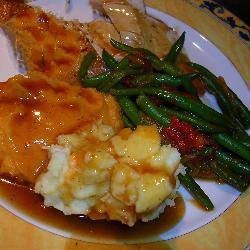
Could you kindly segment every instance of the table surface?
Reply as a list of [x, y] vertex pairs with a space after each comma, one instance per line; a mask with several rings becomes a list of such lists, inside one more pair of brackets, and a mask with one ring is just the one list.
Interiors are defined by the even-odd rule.
[[[215, 220], [207, 225], [193, 232], [178, 238], [165, 242], [141, 245], [124, 245], [116, 246], [92, 244], [64, 238], [42, 230], [18, 218], [2, 208], [0, 208], [0, 249], [7, 250], [17, 249], [24, 250], [41, 250], [60, 249], [69, 250], [100, 249], [105, 250], [118, 249], [122, 250], [149, 249], [157, 250], [166, 249], [196, 250], [217, 249], [224, 249], [237, 250], [244, 249], [250, 242], [250, 190], [242, 194], [239, 198], [225, 213]], [[215, 43], [234, 64], [248, 84], [250, 83], [250, 74], [249, 70], [250, 60], [250, 49], [236, 37], [233, 33], [228, 31], [228, 27], [219, 23], [217, 19], [195, 7], [189, 4], [188, 1], [180, 0], [146, 0], [147, 4], [155, 8], [166, 12], [188, 24], [202, 33]]]

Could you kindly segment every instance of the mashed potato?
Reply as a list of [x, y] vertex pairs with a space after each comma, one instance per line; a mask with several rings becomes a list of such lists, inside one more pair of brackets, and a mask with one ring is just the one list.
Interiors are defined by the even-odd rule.
[[160, 136], [155, 126], [138, 126], [136, 130], [126, 129], [122, 129], [116, 136], [113, 128], [100, 122], [87, 128], [83, 132], [76, 134], [58, 136], [58, 145], [54, 145], [49, 148], [51, 158], [48, 167], [47, 172], [41, 174], [36, 183], [35, 191], [44, 197], [45, 206], [51, 206], [62, 211], [65, 215], [76, 214], [82, 214], [86, 215], [92, 219], [101, 219], [116, 220], [128, 225], [133, 226], [137, 220], [149, 221], [157, 217], [163, 212], [166, 205], [172, 205], [175, 197], [175, 192], [178, 182], [176, 175], [181, 168], [179, 152], [174, 148], [168, 145], [161, 146]]

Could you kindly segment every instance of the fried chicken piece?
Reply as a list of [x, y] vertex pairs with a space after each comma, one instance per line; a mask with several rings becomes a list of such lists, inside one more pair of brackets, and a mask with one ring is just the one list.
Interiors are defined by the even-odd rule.
[[29, 182], [33, 184], [38, 175], [47, 168], [48, 158], [46, 147], [56, 142], [57, 136], [61, 134], [72, 133], [80, 129], [101, 119], [115, 131], [119, 130], [122, 126], [119, 106], [111, 96], [105, 96], [93, 89], [83, 88], [79, 86], [72, 86], [62, 81], [49, 79], [43, 75], [39, 74], [34, 74], [29, 77], [25, 77], [20, 75], [13, 77], [6, 82], [0, 84], [0, 174], [8, 174]]
[[101, 121], [91, 126], [83, 132], [59, 136], [57, 145], [51, 146], [49, 150], [50, 154], [50, 160], [47, 171], [38, 177], [35, 187], [35, 191], [43, 196], [45, 205], [54, 207], [67, 215], [72, 214], [83, 214], [95, 220], [100, 219], [115, 220], [132, 227], [139, 220], [148, 221], [157, 218], [167, 205], [174, 205], [175, 191], [178, 186], [178, 180], [175, 178], [182, 167], [180, 163], [180, 155], [176, 149], [170, 146], [161, 146], [160, 136], [157, 130], [156, 126], [139, 126], [133, 131], [126, 128], [117, 133], [110, 126], [104, 125]]
[[9, 36], [17, 50], [21, 52], [21, 56], [27, 68], [29, 74], [33, 72], [41, 72], [52, 78], [66, 81], [73, 84], [79, 83], [78, 76], [78, 72], [82, 59], [88, 51], [93, 50], [93, 48], [82, 31], [84, 24], [80, 24], [76, 22], [67, 22], [49, 13], [46, 13], [38, 7], [33, 7], [26, 5], [21, 5], [15, 8], [15, 11], [8, 11], [13, 14], [6, 15], [11, 18], [5, 22], [2, 27]]

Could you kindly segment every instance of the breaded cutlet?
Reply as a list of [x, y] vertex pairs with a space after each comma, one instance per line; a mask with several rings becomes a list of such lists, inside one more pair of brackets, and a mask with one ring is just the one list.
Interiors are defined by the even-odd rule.
[[23, 4], [16, 5], [16, 7], [10, 7], [10, 1], [4, 1], [9, 10], [9, 14], [5, 16], [5, 24], [2, 20], [2, 27], [13, 43], [15, 49], [17, 49], [27, 68], [28, 74], [35, 72], [42, 72], [49, 77], [52, 78], [66, 81], [72, 84], [76, 84], [79, 82], [77, 73], [82, 59], [87, 52], [94, 49], [93, 48], [82, 31], [84, 24], [80, 24], [76, 22], [67, 22], [58, 18], [50, 13], [46, 13], [38, 7], [33, 7]]

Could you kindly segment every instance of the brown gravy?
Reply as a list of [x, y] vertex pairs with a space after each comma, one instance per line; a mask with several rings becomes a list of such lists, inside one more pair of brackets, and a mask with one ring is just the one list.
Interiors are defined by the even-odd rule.
[[170, 229], [180, 221], [184, 215], [185, 209], [184, 203], [181, 197], [176, 198], [176, 206], [167, 208], [163, 214], [157, 219], [147, 223], [139, 222], [132, 228], [113, 221], [94, 221], [82, 216], [78, 216], [74, 215], [70, 216], [66, 216], [56, 209], [43, 207], [43, 198], [39, 195], [35, 194], [30, 188], [17, 184], [12, 180], [7, 177], [0, 177], [0, 197], [5, 200], [20, 211], [40, 222], [53, 227], [71, 233], [73, 238], [94, 238], [100, 241], [116, 241], [124, 242], [133, 241], [142, 242], [151, 239], [156, 240], [160, 240], [157, 235]]

